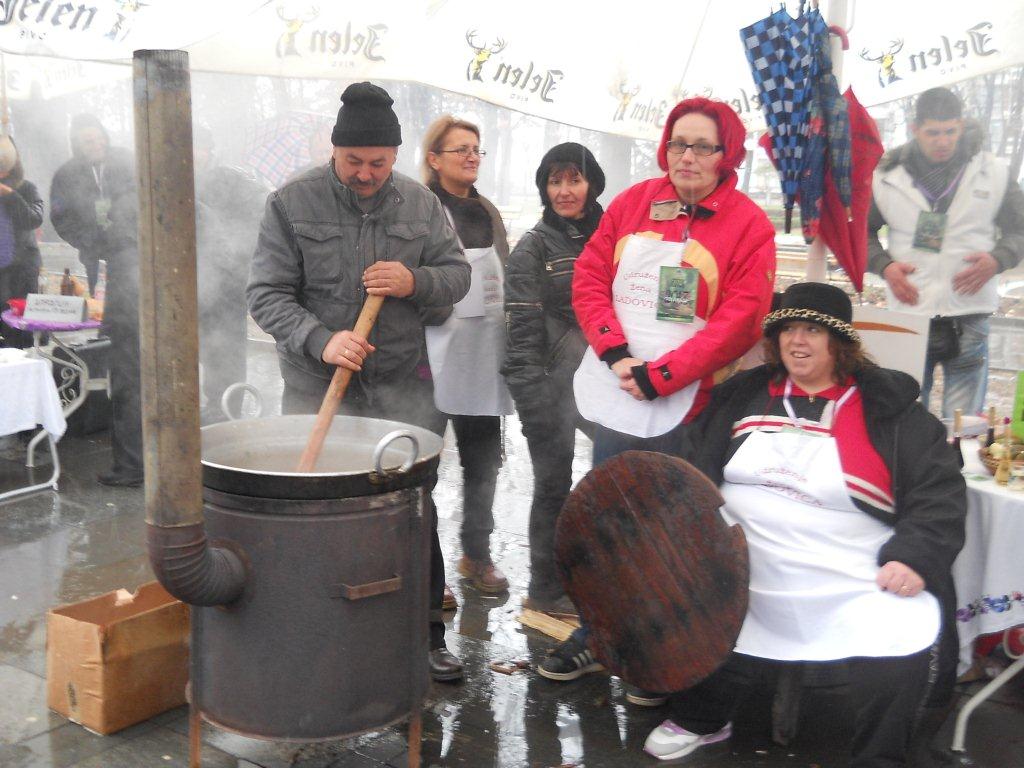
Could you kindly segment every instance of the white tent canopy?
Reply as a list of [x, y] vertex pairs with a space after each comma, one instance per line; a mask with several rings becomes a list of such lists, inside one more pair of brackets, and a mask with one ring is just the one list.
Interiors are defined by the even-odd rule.
[[[51, 59], [127, 63], [136, 48], [180, 48], [188, 50], [195, 70], [293, 77], [415, 81], [570, 125], [643, 139], [657, 139], [669, 108], [686, 95], [706, 95], [730, 101], [752, 130], [764, 123], [738, 32], [778, 7], [763, 0], [682, 0], [668, 4], [643, 0], [621, 4], [612, 12], [591, 3], [523, 0], [511, 7], [470, 0], [393, 0], [379, 3], [325, 2], [321, 0], [148, 0], [93, 0], [79, 3], [50, 0], [0, 0], [0, 50], [7, 53], [8, 95], [51, 94], [97, 84], [90, 72]], [[862, 103], [873, 105], [1024, 62], [1024, 3], [995, 0], [971, 3], [949, 0], [850, 0], [820, 3], [827, 22], [849, 27], [849, 49], [843, 57], [843, 83], [852, 85]], [[830, 17], [830, 9], [848, 18]]]

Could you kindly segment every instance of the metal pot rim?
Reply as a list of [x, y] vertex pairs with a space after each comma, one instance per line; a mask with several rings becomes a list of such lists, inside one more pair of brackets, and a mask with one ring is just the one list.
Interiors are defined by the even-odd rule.
[[335, 417], [324, 444], [340, 439], [347, 433], [362, 431], [364, 439], [367, 426], [372, 426], [375, 433], [380, 433], [378, 438], [367, 441], [367, 468], [336, 471], [319, 471], [306, 473], [295, 471], [275, 471], [235, 466], [206, 458], [207, 447], [213, 452], [217, 449], [206, 444], [221, 431], [228, 434], [250, 432], [257, 438], [261, 430], [269, 433], [268, 437], [281, 431], [293, 431], [303, 438], [309, 434], [317, 416], [311, 415], [279, 415], [253, 419], [230, 421], [209, 425], [202, 428], [203, 446], [202, 466], [209, 469], [263, 478], [277, 478], [293, 480], [364, 477], [372, 474], [377, 470], [371, 465], [374, 448], [395, 432], [410, 433], [417, 446], [417, 455], [406, 471], [412, 471], [436, 458], [443, 448], [443, 440], [439, 435], [422, 427], [406, 423], [376, 418], [339, 415]]

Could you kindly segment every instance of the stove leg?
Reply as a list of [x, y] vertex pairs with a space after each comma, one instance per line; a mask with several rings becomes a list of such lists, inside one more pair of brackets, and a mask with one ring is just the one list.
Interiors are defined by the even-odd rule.
[[418, 707], [411, 716], [409, 725], [408, 746], [408, 768], [420, 768], [421, 760], [422, 722], [422, 712]]
[[201, 721], [199, 709], [193, 705], [190, 705], [189, 714], [189, 768], [201, 768]]

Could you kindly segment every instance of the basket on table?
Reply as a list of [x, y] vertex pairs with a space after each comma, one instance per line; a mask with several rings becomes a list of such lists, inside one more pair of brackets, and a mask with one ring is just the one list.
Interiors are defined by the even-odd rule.
[[[979, 448], [979, 456], [989, 473], [994, 475], [1005, 450], [1005, 444], [1001, 439], [991, 445]], [[1024, 442], [1013, 440], [1010, 445], [1011, 467], [1015, 469], [1024, 469]], [[994, 449], [995, 456], [991, 450]]]

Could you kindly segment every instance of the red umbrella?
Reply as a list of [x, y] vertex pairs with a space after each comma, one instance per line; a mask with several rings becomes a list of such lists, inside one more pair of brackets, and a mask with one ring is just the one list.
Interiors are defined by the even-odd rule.
[[[884, 151], [876, 124], [849, 88], [844, 93], [850, 123], [852, 192], [850, 210], [846, 209], [839, 197], [832, 175], [830, 162], [826, 162], [825, 186], [822, 204], [819, 234], [849, 277], [858, 293], [863, 290], [863, 278], [867, 263], [867, 221], [871, 198], [871, 183], [874, 170]], [[771, 136], [766, 132], [758, 142], [771, 157]]]

